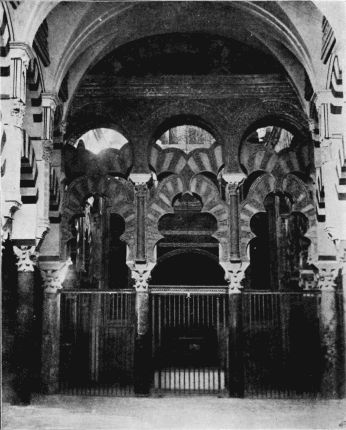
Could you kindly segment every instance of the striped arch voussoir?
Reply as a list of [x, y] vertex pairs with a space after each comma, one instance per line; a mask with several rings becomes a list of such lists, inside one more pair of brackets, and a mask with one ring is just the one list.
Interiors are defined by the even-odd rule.
[[186, 155], [181, 149], [175, 148], [162, 149], [157, 145], [155, 144], [151, 146], [149, 158], [149, 163], [158, 175], [162, 173], [171, 172], [174, 174], [180, 174], [187, 164], [195, 175], [202, 172], [210, 172], [217, 175], [224, 162], [223, 151], [222, 145], [216, 144], [207, 149], [197, 149]]

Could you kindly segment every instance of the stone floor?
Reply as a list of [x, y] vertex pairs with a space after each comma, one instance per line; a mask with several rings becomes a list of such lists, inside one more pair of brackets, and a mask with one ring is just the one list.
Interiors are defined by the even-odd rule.
[[30, 406], [12, 406], [3, 403], [3, 430], [99, 430], [156, 429], [160, 430], [173, 429], [223, 430], [232, 429], [346, 429], [346, 400], [314, 401], [232, 399], [209, 397], [176, 397], [154, 398], [117, 398], [58, 396], [36, 397]]

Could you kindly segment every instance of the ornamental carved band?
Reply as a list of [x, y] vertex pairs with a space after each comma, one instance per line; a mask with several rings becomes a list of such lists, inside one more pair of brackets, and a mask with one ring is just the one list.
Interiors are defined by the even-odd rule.
[[16, 255], [18, 260], [16, 264], [18, 268], [17, 270], [20, 272], [34, 272], [34, 267], [36, 264], [36, 257], [35, 246], [22, 246], [19, 248], [15, 246], [13, 248], [14, 252]]

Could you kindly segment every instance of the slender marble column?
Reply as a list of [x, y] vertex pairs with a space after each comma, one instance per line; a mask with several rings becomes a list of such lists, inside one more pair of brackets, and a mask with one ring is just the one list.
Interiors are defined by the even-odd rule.
[[239, 232], [239, 197], [238, 193], [240, 184], [245, 179], [245, 175], [241, 173], [231, 173], [223, 175], [223, 179], [227, 182], [227, 186], [226, 190], [227, 194], [227, 199], [229, 203], [230, 217], [230, 261], [240, 261], [240, 255]]
[[136, 202], [137, 216], [137, 224], [136, 247], [136, 262], [141, 263], [146, 262], [146, 242], [145, 219], [145, 211], [147, 191], [148, 191], [147, 186], [145, 183], [135, 185]]
[[244, 375], [243, 362], [242, 339], [242, 300], [243, 296], [241, 293], [242, 287], [241, 282], [244, 278], [246, 269], [248, 266], [249, 262], [219, 262], [225, 271], [225, 279], [228, 284], [229, 290], [229, 346], [229, 361], [228, 366], [229, 372], [226, 379], [230, 397], [244, 397]]
[[19, 248], [15, 246], [14, 251], [17, 257], [18, 277], [17, 304], [17, 326], [16, 330], [14, 351], [15, 359], [15, 392], [17, 397], [15, 402], [19, 404], [29, 404], [31, 399], [31, 394], [33, 386], [34, 358], [34, 350], [33, 345], [34, 341], [33, 330], [34, 308], [34, 267], [35, 263], [33, 258], [35, 254], [35, 247], [23, 246]]
[[51, 394], [56, 393], [58, 389], [59, 367], [60, 343], [60, 297], [59, 290], [62, 288], [58, 270], [47, 269], [43, 271], [41, 267], [41, 273], [43, 280], [44, 293], [43, 298], [42, 336], [42, 362], [41, 373], [42, 389], [44, 393]]
[[153, 264], [135, 264], [132, 268], [132, 276], [135, 282], [136, 296], [136, 316], [137, 322], [136, 331], [135, 354], [135, 393], [139, 395], [148, 395], [149, 393], [151, 381], [151, 353], [150, 345], [149, 307], [149, 281]]

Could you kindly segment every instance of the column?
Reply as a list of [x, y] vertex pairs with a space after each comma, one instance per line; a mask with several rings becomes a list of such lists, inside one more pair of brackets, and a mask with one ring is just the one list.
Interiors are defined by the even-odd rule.
[[149, 281], [153, 264], [147, 263], [146, 252], [146, 203], [148, 192], [147, 183], [152, 175], [145, 173], [132, 173], [129, 178], [135, 183], [136, 228], [136, 238], [135, 261], [132, 265], [132, 277], [135, 283], [136, 297], [136, 319], [137, 323], [136, 328], [135, 353], [135, 393], [139, 395], [148, 395], [151, 383], [151, 349], [149, 319]]
[[318, 287], [321, 292], [320, 319], [320, 332], [322, 351], [323, 370], [321, 384], [321, 393], [323, 397], [330, 398], [338, 397], [339, 393], [339, 377], [342, 376], [342, 372], [339, 374], [338, 364], [340, 363], [340, 352], [338, 348], [338, 320], [336, 296], [336, 278], [338, 275], [338, 268], [336, 264], [317, 264], [319, 270], [318, 277]]
[[135, 264], [132, 268], [132, 277], [135, 282], [136, 298], [135, 308], [136, 310], [136, 319], [137, 323], [136, 328], [135, 355], [135, 393], [139, 395], [147, 395], [149, 394], [152, 377], [151, 360], [151, 342], [150, 335], [149, 312], [149, 282], [151, 274], [151, 271], [154, 265], [152, 262], [148, 264]]
[[227, 281], [229, 290], [229, 359], [228, 368], [229, 368], [227, 385], [230, 397], [244, 397], [244, 378], [243, 359], [242, 336], [242, 304], [243, 296], [241, 293], [242, 287], [241, 283], [245, 275], [245, 271], [248, 266], [249, 262], [220, 262], [225, 271], [225, 280]]
[[34, 315], [34, 268], [35, 246], [22, 246], [18, 247], [14, 246], [14, 251], [17, 257], [18, 277], [17, 304], [17, 326], [15, 336], [14, 356], [15, 368], [15, 391], [17, 398], [15, 403], [22, 404], [29, 404], [31, 399], [31, 395], [34, 379], [34, 362], [35, 358], [33, 325]]
[[240, 261], [240, 257], [239, 230], [239, 186], [246, 176], [242, 173], [229, 173], [227, 174], [223, 174], [223, 179], [227, 182], [227, 186], [226, 191], [227, 195], [226, 198], [229, 203], [230, 239], [230, 261]]
[[146, 200], [148, 189], [146, 183], [139, 183], [135, 185], [136, 207], [137, 216], [136, 233], [136, 262], [146, 262], [146, 231], [145, 226], [146, 220], [145, 216], [146, 208]]
[[59, 368], [60, 346], [60, 291], [62, 287], [62, 283], [65, 278], [69, 265], [73, 263], [69, 261], [65, 263], [47, 262], [40, 262], [40, 268], [43, 281], [43, 306], [42, 325], [41, 372], [42, 391], [47, 394], [53, 394], [57, 392], [59, 384]]

